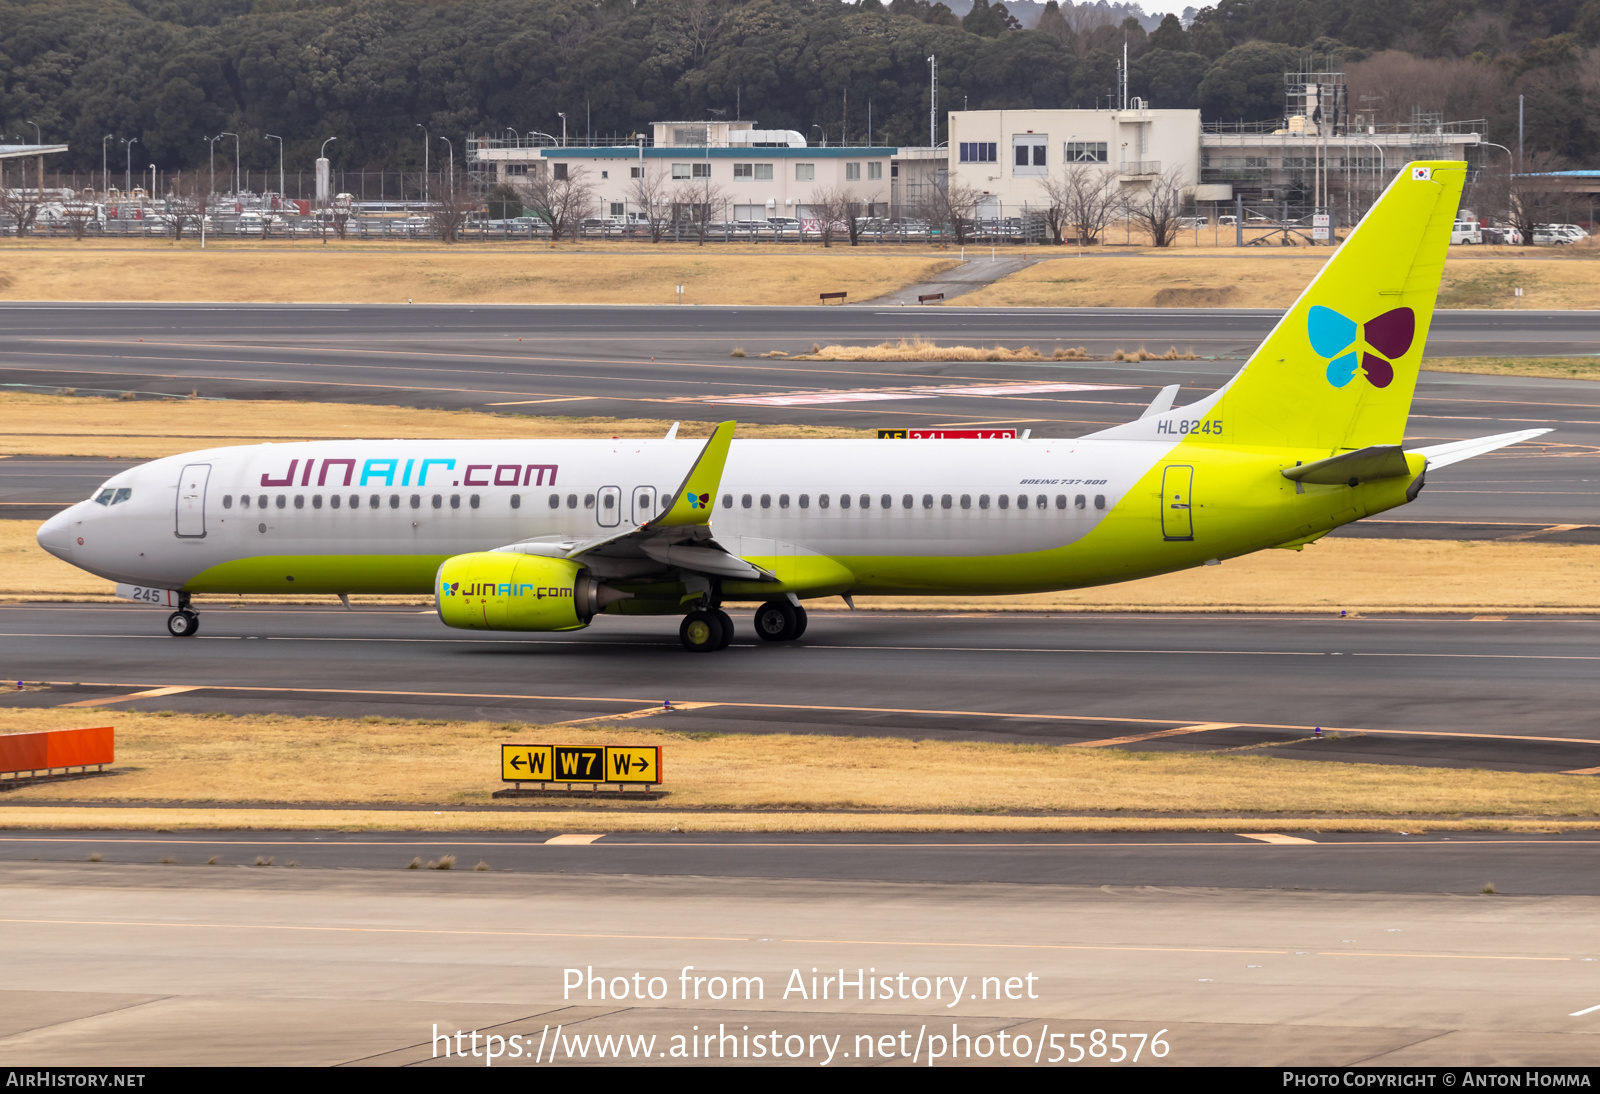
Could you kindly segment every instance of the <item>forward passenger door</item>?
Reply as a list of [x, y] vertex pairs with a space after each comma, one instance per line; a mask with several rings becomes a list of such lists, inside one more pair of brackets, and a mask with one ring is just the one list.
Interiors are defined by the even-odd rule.
[[203, 538], [206, 533], [204, 511], [206, 494], [211, 464], [190, 464], [182, 469], [177, 489], [175, 524], [175, 535], [180, 538]]

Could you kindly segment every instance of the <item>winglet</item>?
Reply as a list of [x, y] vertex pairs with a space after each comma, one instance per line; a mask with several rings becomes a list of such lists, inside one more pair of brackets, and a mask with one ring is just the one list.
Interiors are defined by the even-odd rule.
[[709, 524], [736, 423], [730, 421], [719, 423], [683, 482], [672, 496], [672, 506], [659, 517], [649, 522], [648, 527], [688, 526]]

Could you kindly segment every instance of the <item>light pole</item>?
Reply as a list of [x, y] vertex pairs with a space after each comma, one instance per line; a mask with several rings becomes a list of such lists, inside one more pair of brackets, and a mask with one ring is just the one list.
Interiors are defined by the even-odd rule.
[[236, 143], [236, 167], [233, 184], [233, 193], [237, 202], [240, 191], [240, 173], [239, 168], [240, 164], [239, 135], [235, 133], [224, 132], [218, 135], [221, 137], [233, 136]]
[[108, 193], [109, 189], [108, 160], [107, 153], [107, 142], [114, 139], [114, 135], [106, 134], [102, 141], [102, 177], [103, 191]]
[[[329, 201], [323, 205], [323, 211], [320, 220], [321, 237], [324, 244], [326, 243], [326, 232], [329, 215], [328, 211], [331, 206], [332, 189], [331, 174], [331, 164], [328, 171], [327, 190], [329, 197]], [[319, 150], [319, 167], [321, 162], [326, 160], [326, 145], [338, 139], [336, 136], [325, 139]]]
[[125, 146], [126, 156], [127, 158], [125, 172], [125, 189], [131, 191], [131, 149], [133, 144], [140, 143], [139, 138], [122, 139], [122, 142]]
[[822, 133], [822, 147], [827, 147], [825, 128], [819, 124], [814, 123], [812, 127]]
[[25, 124], [33, 125], [36, 131], [36, 144], [42, 144], [42, 137], [40, 128], [36, 122], [29, 120]]
[[453, 165], [453, 144], [449, 138], [441, 137], [440, 139], [449, 145], [449, 184], [446, 189], [446, 193], [453, 193], [454, 180]]
[[210, 174], [209, 195], [215, 195], [214, 147], [216, 142], [222, 138], [220, 136], [205, 138], [210, 143]]
[[426, 126], [421, 123], [416, 123], [416, 127], [424, 129], [424, 152], [425, 156], [424, 167], [424, 206], [428, 201], [429, 147], [431, 139]]
[[562, 147], [566, 147], [567, 143], [567, 114], [564, 112], [557, 112], [562, 121], [562, 139], [561, 143]]
[[505, 127], [504, 131], [513, 134], [514, 139], [520, 141], [520, 134], [513, 127]]
[[284, 166], [283, 137], [274, 135], [268, 134], [263, 139], [272, 140], [277, 140], [280, 148], [280, 186], [277, 197], [278, 201], [278, 207], [282, 207], [284, 184]]

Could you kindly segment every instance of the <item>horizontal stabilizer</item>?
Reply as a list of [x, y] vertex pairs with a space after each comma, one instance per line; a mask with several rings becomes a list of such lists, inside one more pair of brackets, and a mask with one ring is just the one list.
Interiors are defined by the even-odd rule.
[[1299, 465], [1282, 470], [1282, 476], [1297, 482], [1325, 485], [1345, 485], [1354, 486], [1364, 482], [1400, 477], [1410, 473], [1403, 449], [1397, 445], [1378, 445], [1344, 453], [1325, 459]]
[[1427, 458], [1429, 469], [1447, 466], [1513, 444], [1552, 432], [1550, 428], [1538, 428], [1440, 444], [1411, 451]]
[[1181, 385], [1173, 384], [1162, 388], [1142, 414], [1140, 418], [1146, 418], [1165, 413], [1171, 409], [1180, 390]]

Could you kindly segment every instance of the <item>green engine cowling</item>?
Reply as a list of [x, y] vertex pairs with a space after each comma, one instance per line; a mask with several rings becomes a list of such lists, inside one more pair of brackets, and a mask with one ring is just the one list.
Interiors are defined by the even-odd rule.
[[569, 560], [508, 552], [481, 552], [453, 556], [440, 565], [434, 586], [440, 620], [451, 627], [485, 630], [557, 631], [584, 628], [605, 605], [628, 595], [604, 586], [578, 563]]

